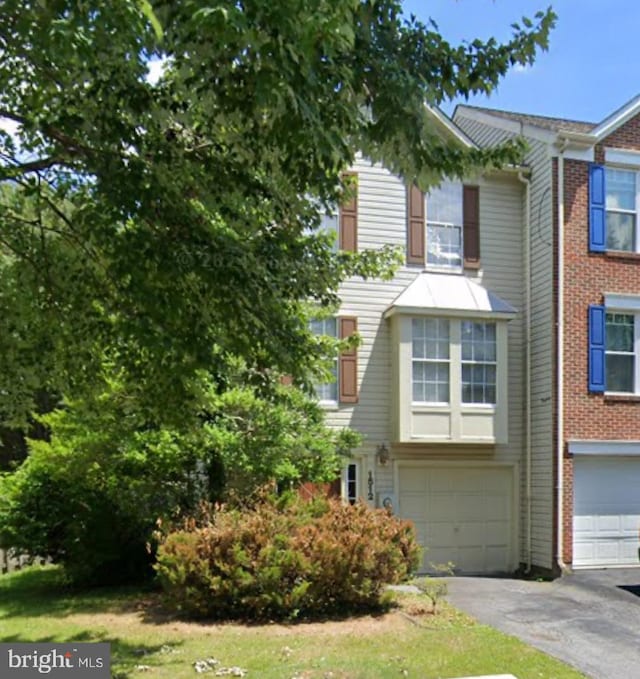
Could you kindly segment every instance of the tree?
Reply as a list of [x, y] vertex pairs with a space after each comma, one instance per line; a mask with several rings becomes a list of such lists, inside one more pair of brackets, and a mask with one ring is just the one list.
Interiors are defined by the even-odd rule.
[[[221, 0], [211, 5], [195, 0], [125, 0], [109, 3], [86, 0], [4, 0], [0, 18], [0, 117], [14, 125], [14, 134], [0, 131], [0, 424], [25, 426], [38, 398], [58, 399], [65, 406], [45, 418], [52, 440], [33, 442], [27, 460], [0, 484], [0, 538], [5, 544], [62, 561], [77, 580], [94, 581], [110, 574], [126, 579], [143, 573], [150, 563], [146, 547], [156, 518], [190, 506], [203, 494], [218, 498], [225, 482], [248, 489], [269, 478], [284, 481], [332, 478], [339, 456], [357, 443], [353, 432], [329, 432], [311, 395], [313, 382], [327, 375], [329, 362], [342, 343], [313, 337], [307, 322], [337, 306], [337, 287], [347, 276], [391, 276], [399, 255], [389, 250], [334, 253], [329, 237], [318, 232], [321, 213], [350, 192], [340, 177], [358, 152], [425, 188], [441, 178], [518, 160], [519, 142], [488, 150], [467, 150], [442, 136], [428, 109], [458, 94], [491, 91], [511, 65], [531, 63], [537, 50], [545, 47], [555, 16], [550, 10], [514, 29], [513, 38], [503, 46], [492, 40], [451, 47], [432, 25], [403, 18], [399, 0]], [[161, 64], [160, 79], [149, 79], [149, 63]], [[281, 385], [282, 375], [292, 376], [293, 388]]]
[[[272, 393], [283, 372], [308, 391], [318, 372], [319, 347], [307, 328], [310, 304], [327, 309], [337, 302], [337, 287], [344, 277], [389, 275], [395, 259], [389, 251], [333, 254], [328, 240], [316, 233], [320, 212], [345, 194], [339, 176], [359, 152], [426, 188], [443, 174], [459, 176], [473, 168], [515, 161], [521, 149], [518, 143], [488, 150], [465, 150], [440, 135], [427, 109], [460, 94], [491, 92], [511, 65], [532, 63], [537, 50], [545, 48], [555, 18], [551, 9], [515, 27], [510, 42], [478, 41], [452, 47], [432, 25], [403, 17], [399, 0], [249, 0], [208, 3], [191, 0], [131, 0], [115, 3], [68, 0], [5, 0], [0, 18], [0, 116], [17, 126], [15, 134], [0, 132], [0, 411], [6, 422], [24, 422], [37, 392], [80, 394], [104, 387], [102, 366], [107, 362], [136, 396], [140, 408], [179, 421], [186, 403], [193, 408], [194, 376], [205, 369], [223, 392], [232, 358], [243, 361], [264, 393]], [[160, 60], [164, 71], [156, 83], [148, 79], [149, 61]]]

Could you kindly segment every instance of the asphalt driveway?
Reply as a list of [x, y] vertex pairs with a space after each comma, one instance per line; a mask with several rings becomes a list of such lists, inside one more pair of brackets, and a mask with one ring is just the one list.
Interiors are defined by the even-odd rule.
[[640, 676], [640, 568], [580, 571], [551, 582], [536, 582], [503, 578], [461, 577], [449, 578], [449, 601], [458, 608], [471, 614], [480, 621], [521, 639], [533, 646], [573, 666], [593, 679], [631, 679]]

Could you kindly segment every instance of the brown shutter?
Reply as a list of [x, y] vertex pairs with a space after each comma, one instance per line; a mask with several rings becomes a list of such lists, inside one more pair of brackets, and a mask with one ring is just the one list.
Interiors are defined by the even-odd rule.
[[358, 194], [357, 173], [351, 172], [342, 174], [342, 179], [348, 179], [349, 200], [340, 207], [339, 232], [339, 246], [341, 250], [357, 252], [358, 204]]
[[417, 186], [413, 185], [407, 187], [407, 264], [420, 264], [424, 266], [425, 260], [425, 234], [426, 230], [425, 215], [425, 199], [424, 194]]
[[479, 207], [479, 186], [464, 186], [463, 187], [463, 234], [464, 268], [479, 268], [480, 264], [480, 230]]
[[[339, 379], [339, 401], [342, 403], [358, 403], [357, 374], [357, 348], [353, 348], [342, 352], [339, 358], [338, 381]], [[357, 332], [357, 318], [353, 317], [339, 317], [339, 335], [340, 339], [345, 339], [351, 336]]]

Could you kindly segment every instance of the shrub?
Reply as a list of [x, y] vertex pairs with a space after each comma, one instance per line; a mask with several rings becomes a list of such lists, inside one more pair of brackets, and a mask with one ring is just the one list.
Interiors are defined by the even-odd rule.
[[189, 518], [181, 528], [168, 533], [159, 547], [156, 570], [170, 607], [188, 615], [200, 617], [265, 619], [313, 616], [381, 607], [385, 585], [399, 582], [411, 574], [419, 563], [419, 549], [410, 523], [391, 516], [384, 510], [371, 509], [364, 504], [346, 505], [337, 500], [315, 500], [309, 504], [292, 496], [285, 502], [265, 498], [252, 508], [244, 509], [220, 507], [208, 514], [204, 523]]
[[322, 409], [300, 390], [277, 385], [273, 394], [261, 395], [251, 387], [236, 387], [218, 391], [213, 379], [203, 377], [196, 390], [198, 394], [177, 417], [167, 413], [167, 422], [154, 420], [138, 402], [135, 394], [113, 377], [94, 392], [40, 418], [50, 432], [50, 441], [29, 441], [29, 455], [13, 473], [0, 475], [0, 546], [16, 553], [46, 557], [64, 566], [70, 580], [83, 585], [126, 583], [153, 576], [154, 544], [152, 538], [157, 521], [193, 511], [201, 499], [218, 500], [233, 492], [247, 494], [271, 479], [285, 486], [301, 481], [326, 481], [335, 477], [343, 456], [360, 438], [353, 431], [331, 433], [324, 424]]

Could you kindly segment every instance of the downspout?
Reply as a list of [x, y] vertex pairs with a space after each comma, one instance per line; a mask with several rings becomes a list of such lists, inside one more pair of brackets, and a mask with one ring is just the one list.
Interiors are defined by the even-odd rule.
[[531, 189], [530, 180], [520, 171], [517, 178], [523, 183], [525, 188], [524, 241], [524, 249], [523, 253], [524, 265], [525, 297], [525, 417], [526, 497], [526, 548], [527, 558], [525, 574], [530, 574], [532, 566], [532, 444], [531, 425], [532, 421], [531, 404], [531, 287], [531, 259], [530, 236], [530, 197]]
[[558, 227], [557, 232], [558, 246], [557, 263], [558, 275], [557, 279], [558, 291], [557, 316], [557, 436], [557, 556], [557, 564], [562, 573], [568, 569], [563, 559], [563, 551], [564, 532], [563, 528], [564, 516], [564, 483], [563, 478], [564, 434], [563, 381], [564, 359], [564, 321], [563, 317], [564, 305], [564, 153], [570, 141], [564, 138], [559, 149], [558, 160]]

